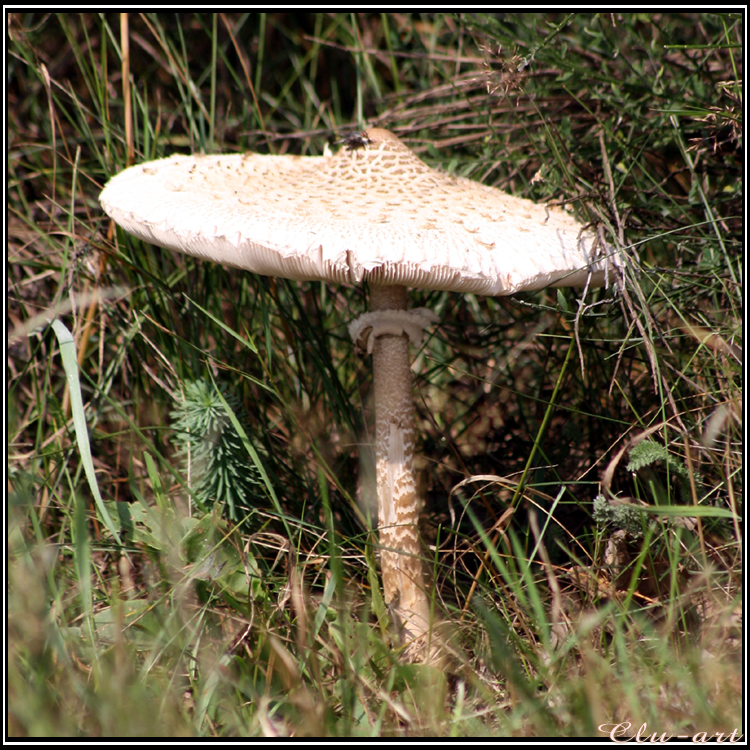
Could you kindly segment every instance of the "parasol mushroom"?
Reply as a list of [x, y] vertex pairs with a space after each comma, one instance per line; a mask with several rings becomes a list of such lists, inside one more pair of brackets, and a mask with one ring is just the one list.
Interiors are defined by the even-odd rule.
[[419, 503], [413, 466], [416, 439], [408, 344], [420, 342], [423, 329], [437, 320], [428, 309], [407, 310], [406, 287], [503, 295], [551, 286], [602, 285], [609, 274], [610, 260], [592, 235], [562, 209], [539, 205], [464, 178], [451, 176], [428, 166], [390, 131], [374, 128], [346, 140], [338, 153], [312, 157], [249, 154], [176, 156], [131, 167], [111, 179], [99, 197], [105, 212], [127, 231], [147, 242], [260, 274], [300, 280], [323, 280], [333, 283], [369, 283], [371, 310], [349, 326], [352, 338], [373, 354], [376, 419], [376, 452], [382, 575], [386, 602], [399, 617], [406, 638], [419, 639], [429, 631], [428, 578], [418, 534]]

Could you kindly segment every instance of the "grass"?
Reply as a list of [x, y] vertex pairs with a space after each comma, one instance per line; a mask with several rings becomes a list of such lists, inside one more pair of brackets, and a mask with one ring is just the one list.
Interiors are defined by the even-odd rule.
[[[621, 721], [659, 736], [742, 732], [741, 641], [743, 472], [742, 411], [742, 29], [740, 14], [132, 14], [124, 37], [117, 14], [12, 14], [9, 23], [8, 108], [8, 736], [605, 736]], [[371, 531], [372, 483], [370, 365], [354, 355], [345, 325], [365, 307], [366, 290], [294, 283], [237, 273], [144, 245], [112, 227], [96, 200], [105, 181], [128, 164], [176, 152], [253, 150], [313, 154], [354, 127], [389, 126], [431, 164], [539, 201], [561, 201], [626, 254], [624, 279], [605, 290], [544, 292], [511, 299], [413, 291], [411, 304], [435, 309], [442, 324], [415, 355], [425, 536], [450, 655], [443, 668], [407, 663], [391, 643], [377, 576], [377, 543]], [[129, 64], [130, 87], [123, 87], [123, 56]]]

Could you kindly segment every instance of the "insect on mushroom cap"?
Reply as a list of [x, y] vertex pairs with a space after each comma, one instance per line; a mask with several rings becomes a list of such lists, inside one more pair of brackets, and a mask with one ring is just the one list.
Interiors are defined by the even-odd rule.
[[372, 142], [366, 130], [352, 133], [346, 136], [340, 141], [349, 151], [361, 148], [363, 148]]

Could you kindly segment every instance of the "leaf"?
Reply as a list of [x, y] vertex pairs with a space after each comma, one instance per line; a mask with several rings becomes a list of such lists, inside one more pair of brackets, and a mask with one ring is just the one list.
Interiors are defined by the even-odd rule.
[[70, 395], [71, 409], [78, 448], [89, 485], [94, 498], [99, 515], [107, 529], [120, 546], [122, 543], [115, 525], [105, 506], [97, 484], [91, 451], [78, 372], [78, 366], [74, 339], [70, 331], [60, 320], [56, 319], [52, 323], [52, 327], [58, 339], [63, 367], [65, 371], [68, 383]]
[[675, 517], [711, 517], [741, 520], [737, 517], [728, 509], [711, 506], [667, 506], [663, 505], [655, 506], [642, 506], [625, 503], [621, 503], [620, 507], [641, 512], [657, 515]]

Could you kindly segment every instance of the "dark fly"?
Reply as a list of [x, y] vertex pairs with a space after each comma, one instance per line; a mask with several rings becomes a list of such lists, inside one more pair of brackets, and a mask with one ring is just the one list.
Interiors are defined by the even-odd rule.
[[372, 142], [366, 131], [359, 132], [355, 132], [348, 135], [341, 139], [341, 143], [345, 146], [348, 151], [353, 151], [364, 147], [368, 145]]

